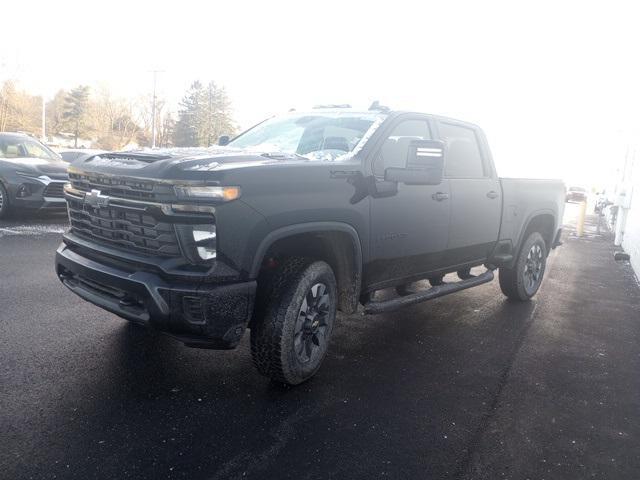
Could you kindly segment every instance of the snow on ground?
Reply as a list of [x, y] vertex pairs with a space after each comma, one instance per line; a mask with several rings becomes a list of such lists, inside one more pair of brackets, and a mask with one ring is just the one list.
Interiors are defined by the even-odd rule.
[[47, 234], [62, 234], [67, 228], [63, 225], [46, 225], [42, 224], [40, 225], [36, 224], [34, 225], [24, 225], [5, 227], [0, 227], [0, 238], [4, 236], [11, 236], [20, 235], [35, 236]]

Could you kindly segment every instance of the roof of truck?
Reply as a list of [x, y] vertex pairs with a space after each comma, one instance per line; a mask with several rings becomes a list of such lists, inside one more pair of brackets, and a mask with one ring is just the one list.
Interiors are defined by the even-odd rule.
[[395, 116], [405, 114], [409, 114], [424, 115], [432, 118], [436, 120], [453, 122], [470, 126], [476, 128], [480, 128], [476, 123], [445, 116], [423, 112], [409, 110], [375, 109], [368, 109], [355, 108], [348, 106], [319, 106], [312, 109], [296, 110], [292, 109], [285, 114], [298, 115], [311, 115], [319, 113], [330, 113], [334, 114], [345, 113], [356, 115], [366, 115], [377, 114], [391, 116]]

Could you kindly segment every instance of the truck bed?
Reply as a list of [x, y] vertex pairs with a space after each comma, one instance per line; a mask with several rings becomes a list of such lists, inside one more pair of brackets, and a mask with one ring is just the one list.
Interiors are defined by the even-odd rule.
[[499, 241], [512, 241], [515, 248], [520, 245], [524, 231], [524, 227], [533, 215], [549, 214], [549, 220], [554, 223], [554, 233], [562, 221], [565, 201], [565, 188], [562, 180], [540, 179], [506, 178], [501, 177], [500, 181], [503, 193], [503, 213], [500, 228]]

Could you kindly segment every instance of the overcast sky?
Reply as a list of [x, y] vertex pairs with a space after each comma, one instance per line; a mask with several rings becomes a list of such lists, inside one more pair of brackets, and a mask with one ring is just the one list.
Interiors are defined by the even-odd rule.
[[56, 90], [82, 84], [110, 86], [117, 94], [134, 96], [151, 92], [151, 69], [165, 70], [158, 76], [158, 92], [176, 103], [191, 81], [212, 79], [224, 85], [230, 94], [238, 123], [244, 128], [274, 113], [322, 103], [348, 103], [366, 108], [375, 99], [395, 109], [406, 109], [446, 115], [478, 123], [487, 133], [499, 170], [505, 175], [559, 177], [578, 182], [601, 180], [623, 156], [627, 145], [636, 135], [640, 121], [640, 45], [639, 10], [633, 2], [461, 1], [416, 2], [272, 1], [197, 2], [73, 1], [6, 0], [2, 7], [2, 40], [0, 44], [0, 80], [11, 76], [32, 93], [52, 95]]

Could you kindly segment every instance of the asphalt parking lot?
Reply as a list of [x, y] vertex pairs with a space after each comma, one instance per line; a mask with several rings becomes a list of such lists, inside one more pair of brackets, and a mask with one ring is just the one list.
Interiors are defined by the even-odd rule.
[[[75, 297], [58, 282], [53, 271], [53, 258], [66, 218], [0, 222], [0, 477], [10, 479], [34, 478], [345, 479], [397, 478], [418, 479], [638, 479], [640, 473], [640, 291], [629, 265], [613, 262], [610, 237], [596, 234], [591, 223], [584, 238], [576, 238], [568, 224], [564, 245], [551, 255], [545, 282], [535, 300], [527, 304], [510, 303], [501, 295], [497, 281], [391, 314], [341, 317], [328, 357], [316, 378], [294, 389], [274, 385], [253, 371], [246, 337], [237, 351], [224, 352], [189, 349], [167, 337], [134, 326]], [[567, 220], [573, 220], [578, 207], [568, 205]]]

